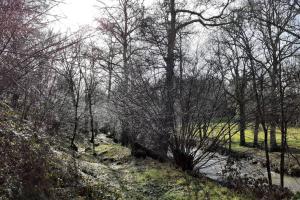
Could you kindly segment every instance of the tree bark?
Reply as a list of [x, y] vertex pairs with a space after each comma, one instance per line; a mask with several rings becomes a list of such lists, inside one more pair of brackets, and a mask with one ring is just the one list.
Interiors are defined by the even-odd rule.
[[281, 153], [280, 158], [281, 156], [280, 163], [280, 185], [283, 189], [284, 187], [284, 182], [285, 164], [285, 155], [287, 143], [287, 122], [285, 110], [284, 106], [285, 102], [284, 103], [285, 93], [282, 80], [282, 69], [280, 64], [279, 69], [279, 75], [278, 77], [279, 81], [279, 85], [280, 103], [280, 108], [281, 134]]
[[[271, 39], [270, 42], [272, 57], [272, 70], [270, 70], [269, 75], [271, 79], [271, 119], [270, 140], [270, 152], [275, 151], [278, 149], [276, 141], [276, 128], [277, 122], [279, 118], [278, 110], [279, 104], [278, 100], [277, 93], [278, 82], [277, 82], [279, 62], [277, 53], [278, 49], [279, 51], [281, 50], [277, 48], [279, 47], [280, 40], [279, 38], [275, 38], [278, 39], [278, 42], [274, 41]], [[272, 28], [270, 24], [268, 24], [268, 32], [269, 38], [274, 38], [273, 37], [272, 32]], [[277, 8], [272, 8], [275, 9]]]
[[285, 122], [281, 122], [281, 153], [280, 158], [281, 156], [280, 163], [280, 185], [283, 189], [284, 187], [284, 181], [285, 165], [285, 159], [286, 145], [287, 127], [287, 123]]
[[[72, 100], [74, 111], [74, 124], [73, 135], [71, 141], [71, 147], [76, 149], [75, 142], [74, 144], [77, 133], [78, 125], [79, 118], [78, 117], [79, 97], [80, 98], [80, 81], [79, 84], [77, 89], [76, 91], [75, 83], [72, 79], [69, 81], [70, 87], [70, 91], [72, 96]], [[80, 75], [80, 80], [81, 82], [81, 73]]]
[[229, 153], [231, 153], [232, 149], [232, 139], [231, 130], [231, 126], [229, 122], [228, 126], [229, 140]]
[[109, 77], [108, 84], [108, 95], [107, 98], [109, 102], [111, 98], [112, 81], [112, 69], [113, 71], [112, 67], [112, 63], [109, 63], [109, 75], [108, 79]]
[[259, 120], [258, 111], [255, 115], [255, 119], [254, 130], [253, 135], [254, 133], [253, 145], [254, 147], [258, 147], [258, 141], [259, 127]]
[[[258, 90], [259, 88], [258, 87], [260, 86], [260, 90], [262, 94], [263, 90], [263, 81], [261, 80], [258, 81], [260, 82], [259, 86], [257, 84], [256, 79], [256, 75], [254, 65], [254, 61], [251, 59], [250, 59], [251, 73], [253, 84], [253, 90], [255, 94], [255, 96], [258, 112], [259, 120], [262, 126], [264, 133], [264, 147], [266, 160], [266, 164], [267, 174], [269, 185], [270, 187], [272, 184], [272, 180], [270, 162], [269, 152], [268, 143], [268, 129], [266, 125], [264, 107], [264, 99], [261, 99], [260, 97], [264, 98], [263, 97], [263, 96], [259, 94]], [[245, 49], [248, 50], [249, 58], [251, 58], [252, 58], [251, 51], [250, 49]], [[263, 77], [260, 78], [263, 79]]]
[[245, 106], [244, 102], [241, 102], [239, 105], [239, 119], [240, 117], [239, 121], [240, 137], [240, 144], [241, 146], [245, 146], [246, 144], [245, 137], [246, 123], [246, 119]]
[[88, 103], [89, 105], [88, 100], [88, 95], [86, 91], [85, 97], [85, 101], [84, 116], [84, 133], [87, 134], [89, 133], [89, 116], [88, 111], [89, 113], [89, 108]]
[[175, 57], [174, 53], [176, 38], [176, 17], [175, 4], [175, 0], [170, 0], [169, 3], [169, 13], [171, 17], [171, 20], [169, 21], [168, 34], [168, 45], [167, 49], [166, 68], [166, 77], [165, 86], [166, 90], [165, 109], [165, 120], [164, 118], [165, 124], [164, 122], [165, 129], [163, 137], [162, 135], [163, 141], [161, 143], [162, 154], [167, 155], [169, 139], [172, 134], [174, 134], [174, 124], [175, 126], [174, 117], [174, 92], [175, 94], [174, 85], [174, 77]]
[[[123, 65], [123, 69], [124, 75], [123, 73], [124, 78], [123, 83], [124, 88], [123, 92], [124, 99], [128, 95], [129, 87], [129, 75], [128, 56], [128, 45], [129, 47], [128, 40], [128, 22], [127, 1], [125, 1], [123, 5], [124, 23], [124, 32], [122, 36], [122, 53]], [[128, 111], [128, 110], [125, 105], [123, 108], [123, 112], [124, 116], [121, 123], [122, 123], [121, 142], [122, 145], [127, 146], [128, 146], [130, 142], [129, 137], [130, 132], [129, 127], [128, 119], [126, 119]]]
[[74, 124], [73, 135], [71, 141], [71, 147], [75, 146], [75, 142], [74, 144], [76, 136], [78, 127], [78, 120], [79, 122], [78, 117], [78, 105], [79, 104], [75, 105], [74, 110], [75, 110], [74, 115]]
[[93, 150], [93, 154], [95, 154], [95, 140], [94, 125], [94, 119], [92, 109], [92, 102], [91, 95], [90, 93], [88, 98], [89, 102], [89, 109], [90, 123], [91, 137], [91, 141]]
[[271, 153], [272, 151], [276, 151], [278, 148], [276, 140], [276, 124], [272, 119], [270, 130], [270, 149]]

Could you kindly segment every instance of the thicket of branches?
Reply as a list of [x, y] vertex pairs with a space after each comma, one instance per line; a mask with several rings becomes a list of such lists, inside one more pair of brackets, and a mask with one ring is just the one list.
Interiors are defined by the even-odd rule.
[[[287, 143], [288, 127], [298, 125], [299, 119], [299, 61], [298, 57], [300, 32], [298, 19], [300, 6], [297, 1], [261, 0], [251, 0], [240, 3], [229, 1], [195, 3], [176, 0], [155, 1], [151, 7], [145, 7], [141, 0], [119, 0], [108, 6], [99, 1], [99, 13], [96, 37], [81, 33], [65, 36], [61, 33], [55, 33], [48, 28], [47, 14], [57, 2], [51, 1], [4, 0], [0, 4], [0, 98], [22, 113], [22, 120], [32, 120], [37, 130], [41, 128], [56, 137], [68, 137], [72, 150], [77, 150], [76, 142], [79, 134], [89, 137], [94, 148], [96, 134], [100, 131], [108, 133], [124, 145], [131, 146], [135, 153], [141, 153], [141, 147], [153, 156], [161, 160], [172, 158], [176, 164], [184, 170], [197, 170], [202, 167], [213, 157], [217, 150], [229, 144], [234, 134], [240, 134], [240, 145], [247, 145], [245, 138], [245, 128], [252, 127], [254, 134], [253, 143], [255, 147], [262, 146], [265, 150], [269, 183], [272, 184], [269, 151], [279, 150], [281, 154], [281, 186], [284, 187], [285, 156], [289, 148]], [[259, 144], [258, 139], [259, 126], [264, 130], [264, 144]], [[281, 144], [277, 143], [276, 128], [281, 131]]]

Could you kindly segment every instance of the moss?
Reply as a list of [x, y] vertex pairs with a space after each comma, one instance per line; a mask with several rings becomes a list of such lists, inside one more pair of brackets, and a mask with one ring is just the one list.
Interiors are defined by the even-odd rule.
[[94, 157], [96, 156], [94, 156], [90, 153], [91, 154], [86, 153], [81, 155], [80, 156], [80, 160], [92, 163], [95, 163], [99, 161]]
[[299, 200], [300, 198], [300, 192], [298, 192], [294, 195], [293, 200]]
[[109, 200], [122, 199], [122, 193], [118, 190], [104, 183], [99, 183], [96, 185], [83, 187], [78, 190], [79, 192], [79, 196], [84, 197], [86, 198], [84, 199], [102, 200], [104, 199]]
[[95, 148], [95, 151], [97, 155], [100, 155], [106, 158], [110, 159], [114, 161], [125, 161], [129, 159], [130, 155], [131, 154], [129, 149], [118, 144], [100, 144], [99, 146]]
[[231, 191], [227, 188], [221, 186], [206, 179], [202, 179], [193, 177], [186, 173], [167, 164], [159, 163], [153, 162], [155, 163], [148, 163], [145, 168], [140, 171], [136, 172], [132, 172], [134, 179], [136, 182], [136, 190], [141, 192], [146, 197], [150, 197], [144, 199], [158, 199], [169, 200], [173, 199], [178, 200], [182, 200], [205, 199], [206, 197], [212, 199], [251, 199], [251, 196], [249, 198]]
[[182, 178], [180, 178], [176, 180], [176, 184], [178, 185], [182, 185], [186, 184], [186, 179]]

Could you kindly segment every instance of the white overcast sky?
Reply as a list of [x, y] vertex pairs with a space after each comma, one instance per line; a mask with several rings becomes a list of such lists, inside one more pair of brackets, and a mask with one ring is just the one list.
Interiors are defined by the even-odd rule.
[[[80, 26], [89, 25], [93, 25], [93, 24], [95, 17], [99, 16], [99, 8], [96, 8], [102, 5], [96, 0], [63, 0], [64, 2], [52, 10], [52, 13], [61, 17], [63, 19], [61, 19], [57, 22], [55, 22], [54, 28], [59, 30], [77, 30]], [[100, 0], [103, 2], [107, 5], [109, 5], [114, 1], [112, 0]], [[147, 4], [149, 5], [154, 0], [145, 0], [146, 6]]]
[[[55, 29], [67, 30], [68, 29], [75, 30], [84, 25], [90, 25], [93, 23], [94, 19], [97, 15], [98, 10], [95, 6], [100, 3], [97, 3], [97, 0], [64, 0], [64, 3], [61, 4], [52, 10], [53, 14], [58, 15], [61, 19], [57, 22], [55, 22]], [[105, 2], [109, 2], [111, 0], [104, 0]]]
[[[95, 18], [96, 17], [100, 15], [99, 8], [96, 8], [102, 5], [96, 0], [61, 0], [65, 2], [56, 7], [52, 10], [52, 13], [61, 17], [63, 19], [61, 19], [53, 25], [55, 29], [68, 30], [68, 29], [72, 30], [76, 30], [81, 26], [88, 25], [92, 26]], [[116, 2], [116, 0], [99, 0], [101, 1], [107, 5], [111, 5], [113, 3], [111, 2]], [[145, 5], [147, 6], [151, 5], [154, 0], [144, 0]], [[221, 1], [225, 1], [223, 0], [218, 0]]]
[[[95, 27], [95, 18], [100, 16], [99, 6], [102, 5], [96, 0], [63, 0], [64, 2], [52, 10], [52, 13], [61, 17], [61, 19], [53, 24], [52, 26], [56, 31], [60, 31], [65, 32], [65, 31], [72, 32], [80, 30], [80, 27], [85, 26], [91, 26]], [[204, 29], [200, 26], [197, 27], [198, 31], [200, 31], [201, 37], [195, 37], [201, 40], [202, 42], [206, 41], [209, 34], [211, 30]], [[107, 5], [111, 5], [116, 0], [100, 0]], [[147, 7], [151, 5], [155, 0], [145, 0], [144, 2]]]

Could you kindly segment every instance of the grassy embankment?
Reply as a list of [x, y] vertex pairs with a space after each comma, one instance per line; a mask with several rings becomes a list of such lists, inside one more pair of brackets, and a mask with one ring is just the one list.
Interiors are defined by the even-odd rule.
[[[100, 139], [100, 143], [98, 147], [96, 147], [96, 157], [93, 156], [90, 151], [82, 153], [79, 158], [79, 162], [98, 163], [98, 172], [90, 168], [88, 164], [81, 168], [85, 174], [92, 174], [93, 177], [101, 176], [101, 178], [106, 177], [101, 182], [95, 181], [89, 181], [93, 183], [91, 186], [92, 196], [97, 199], [95, 195], [99, 195], [99, 188], [103, 191], [108, 191], [104, 195], [107, 199], [112, 198], [126, 199], [155, 200], [153, 199], [172, 200], [177, 200], [220, 199], [224, 200], [239, 199], [255, 199], [248, 194], [240, 194], [209, 180], [205, 178], [196, 178], [176, 168], [170, 163], [163, 163], [150, 159], [136, 159], [131, 156], [129, 149], [106, 139]], [[105, 173], [104, 177], [101, 173]], [[82, 146], [81, 149], [86, 147]]]
[[[21, 122], [17, 113], [15, 112], [5, 104], [0, 102], [0, 147], [5, 147], [0, 161], [0, 176], [2, 172], [6, 175], [0, 178], [0, 199], [69, 199], [82, 200], [86, 199], [101, 200], [113, 200], [117, 199], [132, 200], [194, 200], [203, 199], [242, 200], [253, 199], [250, 194], [241, 194], [231, 190], [205, 178], [196, 178], [174, 167], [172, 163], [163, 163], [150, 159], [140, 160], [131, 156], [129, 149], [113, 142], [108, 138], [101, 136], [96, 139], [96, 156], [93, 155], [90, 149], [91, 144], [87, 142], [87, 138], [80, 140], [76, 142], [79, 148], [79, 152], [72, 152], [69, 148], [69, 141], [65, 134], [50, 137], [47, 133], [38, 132], [32, 128], [30, 122]], [[41, 147], [46, 146], [45, 150]], [[25, 146], [27, 150], [24, 151]]]

